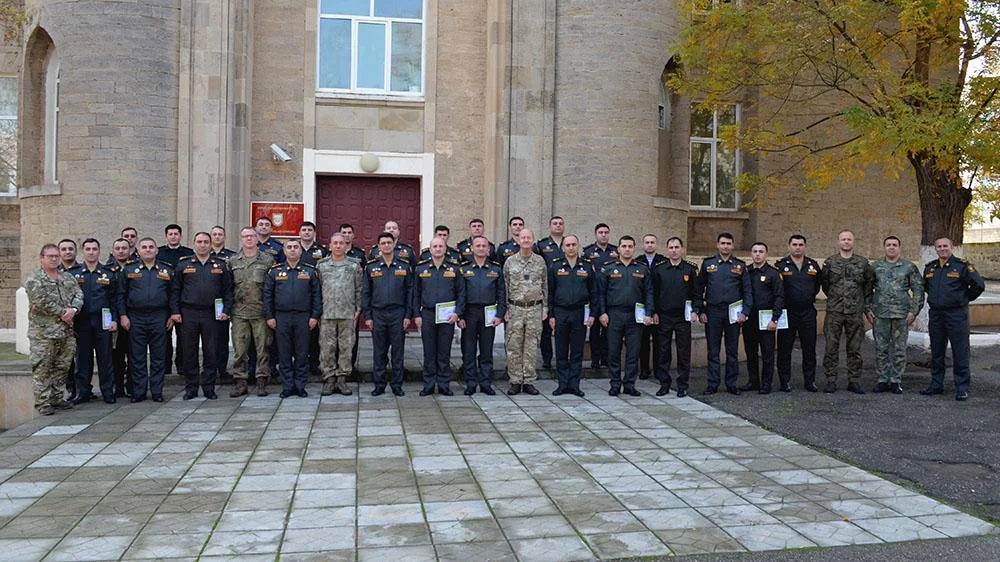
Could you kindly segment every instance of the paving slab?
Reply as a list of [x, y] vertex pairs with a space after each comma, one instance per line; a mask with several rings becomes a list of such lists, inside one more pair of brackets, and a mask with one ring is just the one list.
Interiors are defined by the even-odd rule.
[[588, 396], [418, 396], [419, 385], [408, 385], [406, 397], [335, 396], [319, 398], [319, 385], [309, 384], [310, 398], [257, 398], [183, 401], [171, 385], [166, 404], [88, 404], [57, 416], [35, 419], [0, 439], [0, 545], [7, 560], [98, 560], [164, 558], [219, 560], [497, 560], [546, 561], [768, 553], [814, 548], [832, 549], [997, 535], [997, 527], [939, 501], [828, 456], [691, 398], [654, 397], [655, 385], [641, 381], [642, 397], [608, 397], [601, 381], [588, 380], [582, 385]]

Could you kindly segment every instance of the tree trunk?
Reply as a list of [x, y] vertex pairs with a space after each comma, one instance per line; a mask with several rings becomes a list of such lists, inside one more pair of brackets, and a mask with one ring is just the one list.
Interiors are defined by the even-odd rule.
[[964, 228], [964, 214], [972, 199], [972, 190], [963, 186], [957, 167], [949, 164], [943, 164], [937, 156], [924, 152], [910, 152], [907, 156], [915, 172], [921, 208], [921, 245], [933, 246], [936, 239], [947, 236], [956, 247], [962, 244]]

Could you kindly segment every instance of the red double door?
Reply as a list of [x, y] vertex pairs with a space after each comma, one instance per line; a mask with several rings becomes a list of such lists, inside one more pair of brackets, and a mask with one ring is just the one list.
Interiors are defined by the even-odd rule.
[[387, 221], [396, 221], [400, 228], [401, 240], [419, 251], [420, 213], [420, 179], [376, 176], [323, 176], [316, 177], [316, 209], [317, 239], [327, 245], [330, 235], [339, 230], [340, 223], [350, 223], [354, 228], [356, 246], [367, 250], [376, 243], [377, 236], [382, 232]]

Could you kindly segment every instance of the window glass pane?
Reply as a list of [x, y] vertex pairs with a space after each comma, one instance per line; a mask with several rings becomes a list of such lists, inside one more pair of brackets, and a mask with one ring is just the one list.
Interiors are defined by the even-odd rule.
[[419, 93], [421, 89], [422, 24], [394, 22], [392, 26], [391, 85], [391, 90], [397, 92]]
[[700, 109], [693, 109], [691, 113], [691, 136], [698, 137], [713, 138], [713, 112]]
[[716, 191], [716, 201], [715, 206], [721, 208], [736, 209], [736, 150], [728, 149], [720, 143], [717, 148]]
[[11, 77], [2, 77], [0, 80], [0, 116], [17, 116], [17, 93], [18, 83], [17, 78]]
[[735, 125], [737, 124], [736, 115], [736, 105], [728, 105], [730, 106], [725, 106], [719, 109], [718, 114], [719, 124], [718, 122], [719, 127]]
[[322, 0], [321, 5], [321, 14], [349, 15], [370, 16], [370, 0]]
[[691, 142], [691, 205], [704, 206], [711, 206], [711, 144]]
[[385, 89], [384, 76], [386, 60], [385, 45], [385, 24], [358, 23], [358, 49], [357, 88]]
[[375, 0], [374, 15], [381, 17], [411, 18], [422, 19], [422, 14], [423, 0]]
[[17, 138], [17, 121], [14, 119], [0, 119], [0, 194], [5, 195], [9, 195], [13, 194], [16, 182]]
[[318, 84], [320, 88], [350, 88], [351, 66], [351, 21], [342, 19], [320, 19], [320, 37], [319, 70]]

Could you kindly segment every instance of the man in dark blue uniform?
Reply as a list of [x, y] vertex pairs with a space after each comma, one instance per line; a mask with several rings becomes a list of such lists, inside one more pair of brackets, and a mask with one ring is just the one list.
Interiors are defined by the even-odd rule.
[[[128, 358], [129, 354], [129, 332], [119, 325], [113, 337], [113, 361], [115, 384], [115, 397], [132, 397], [133, 373], [132, 366]], [[119, 238], [113, 242], [111, 257], [106, 266], [116, 273], [119, 288], [124, 282], [125, 266], [130, 261], [138, 260], [138, 254], [134, 254], [132, 245], [125, 238]], [[130, 226], [127, 230], [135, 231]], [[116, 312], [116, 322], [119, 314]]]
[[[619, 257], [616, 245], [610, 244], [610, 227], [605, 223], [599, 223], [594, 228], [595, 242], [583, 248], [582, 257], [591, 263], [595, 271], [599, 271], [604, 265], [615, 262]], [[607, 367], [607, 341], [606, 328], [598, 322], [590, 327], [589, 332], [590, 336], [591, 368]]]
[[87, 238], [82, 245], [84, 262], [66, 271], [75, 278], [84, 295], [84, 306], [73, 319], [77, 338], [76, 385], [77, 395], [69, 401], [75, 405], [88, 401], [93, 397], [91, 380], [93, 376], [94, 357], [96, 352], [100, 388], [104, 401], [109, 404], [115, 403], [112, 346], [112, 334], [117, 330], [118, 302], [117, 298], [119, 275], [115, 270], [100, 263], [100, 242], [93, 238]]
[[[456, 248], [448, 245], [450, 234], [450, 228], [445, 225], [436, 225], [434, 233], [434, 237], [443, 239], [446, 245], [445, 256], [445, 260], [451, 263], [460, 265], [464, 260], [460, 251]], [[422, 248], [418, 262], [426, 261], [432, 259], [431, 247]]]
[[583, 364], [583, 349], [587, 328], [592, 328], [595, 316], [599, 316], [596, 274], [594, 267], [590, 261], [579, 256], [579, 239], [574, 235], [566, 235], [562, 242], [563, 258], [555, 261], [548, 269], [548, 323], [555, 335], [555, 349], [557, 380], [557, 386], [552, 395], [572, 394], [581, 397], [586, 394], [579, 388]]
[[[777, 324], [785, 307], [781, 276], [778, 271], [767, 263], [767, 246], [762, 242], [755, 242], [751, 248], [752, 264], [747, 269], [751, 290], [753, 305], [748, 314], [748, 320], [743, 327], [744, 345], [747, 359], [748, 381], [740, 390], [745, 391], [755, 390], [762, 394], [770, 394], [774, 373]], [[767, 323], [765, 329], [760, 329], [762, 311], [769, 311], [766, 317]], [[782, 380], [780, 384], [780, 391], [787, 392], [791, 391], [788, 381]]]
[[[421, 334], [424, 358], [423, 365], [423, 386], [420, 396], [432, 395], [436, 388], [439, 394], [450, 396], [451, 369], [450, 364], [451, 348], [455, 327], [460, 317], [464, 314], [465, 298], [465, 287], [462, 279], [459, 264], [445, 259], [447, 246], [444, 239], [437, 237], [430, 242], [431, 259], [418, 263], [414, 271], [413, 288], [413, 303], [414, 321]], [[438, 308], [443, 305], [451, 306], [452, 310], [445, 318]]]
[[[419, 255], [412, 246], [401, 241], [400, 228], [397, 222], [393, 221], [387, 221], [384, 226], [384, 231], [392, 235], [395, 242], [393, 250], [393, 254], [395, 258], [404, 262], [407, 266], [411, 268], [416, 265]], [[369, 259], [377, 259], [381, 254], [381, 248], [379, 242], [369, 250]]]
[[166, 365], [165, 358], [167, 331], [174, 325], [169, 313], [172, 280], [175, 270], [167, 264], [156, 260], [157, 247], [153, 238], [142, 238], [138, 245], [140, 259], [126, 264], [119, 294], [119, 326], [129, 332], [129, 358], [134, 374], [132, 402], [140, 402], [146, 399], [147, 389], [151, 391], [153, 402], [163, 402], [162, 390]]
[[973, 265], [952, 255], [952, 241], [945, 237], [934, 240], [938, 259], [927, 264], [924, 271], [924, 282], [929, 308], [929, 333], [931, 342], [932, 360], [931, 385], [919, 393], [923, 395], [943, 394], [945, 370], [945, 353], [949, 342], [952, 349], [953, 371], [957, 401], [964, 401], [968, 399], [971, 379], [969, 363], [970, 343], [970, 329], [968, 303], [979, 297], [985, 290], [984, 281]]
[[810, 392], [819, 392], [815, 383], [816, 367], [817, 313], [815, 306], [815, 300], [822, 287], [821, 267], [817, 261], [806, 256], [806, 238], [799, 234], [791, 236], [788, 241], [789, 255], [779, 260], [775, 266], [782, 277], [788, 328], [778, 332], [777, 367], [779, 381], [784, 388], [790, 386], [791, 372], [791, 358], [796, 335], [798, 336], [802, 352], [802, 364], [804, 388]]
[[509, 229], [511, 236], [508, 240], [500, 244], [497, 250], [497, 262], [502, 268], [507, 259], [511, 256], [519, 252], [519, 246], [518, 237], [520, 232], [524, 227], [524, 218], [517, 216], [509, 218]]
[[[657, 339], [658, 327], [655, 323], [643, 327], [640, 332], [639, 363], [640, 367], [639, 378], [643, 380], [649, 379], [651, 374], [655, 372], [656, 366], [659, 362], [659, 349], [656, 343]], [[668, 259], [662, 254], [658, 253], [658, 239], [655, 235], [650, 233], [643, 236], [643, 254], [635, 259], [645, 262], [651, 272], [660, 263]]]
[[[182, 245], [182, 227], [177, 224], [169, 224], [164, 229], [166, 243], [158, 248], [157, 261], [168, 264], [171, 268], [176, 268], [181, 257], [193, 255], [193, 250], [186, 246]], [[178, 374], [182, 373], [184, 363], [182, 346], [178, 335], [176, 354], [174, 352], [174, 345], [173, 338], [175, 330], [171, 327], [166, 334], [166, 374], [170, 374], [174, 366]]]
[[[633, 259], [635, 240], [630, 236], [622, 236], [618, 243], [619, 258], [614, 262], [604, 265], [598, 276], [598, 302], [599, 319], [602, 325], [607, 328], [610, 383], [609, 396], [617, 396], [622, 391], [631, 396], [640, 396], [641, 392], [635, 387], [638, 374], [638, 358], [639, 332], [642, 326], [652, 324], [653, 298], [650, 272], [645, 263]], [[626, 347], [626, 362], [623, 375], [621, 365], [621, 350], [623, 339]]]
[[[319, 261], [330, 255], [329, 250], [322, 244], [316, 242], [316, 224], [310, 221], [304, 221], [299, 228], [299, 239], [302, 250], [300, 261], [315, 268]], [[323, 374], [320, 367], [320, 354], [319, 329], [310, 330], [309, 359], [309, 369], [312, 376], [322, 378]]]
[[670, 369], [671, 357], [671, 340], [675, 338], [677, 354], [677, 397], [687, 396], [691, 363], [691, 322], [697, 322], [698, 314], [703, 308], [697, 280], [698, 270], [695, 265], [683, 259], [683, 241], [676, 236], [667, 240], [667, 257], [652, 268], [652, 287], [655, 313], [653, 317], [657, 328], [657, 346], [659, 351], [655, 369], [660, 386], [656, 396], [668, 395], [671, 384]]
[[[229, 356], [230, 334], [230, 320], [219, 320], [217, 330], [217, 349], [216, 353], [218, 380], [226, 379]], [[226, 262], [237, 253], [226, 247], [226, 231], [221, 225], [215, 225], [210, 231], [212, 243], [210, 257], [220, 259]]]
[[[552, 216], [549, 222], [549, 236], [536, 242], [533, 251], [543, 257], [547, 269], [557, 260], [563, 258], [563, 253], [561, 247], [562, 240], [565, 229], [565, 223], [563, 218], [559, 216]], [[540, 344], [541, 357], [544, 369], [551, 369], [552, 352], [552, 332], [548, 322], [543, 320]]]
[[[753, 303], [745, 262], [733, 256], [734, 236], [724, 231], [717, 236], [718, 254], [703, 261], [698, 277], [700, 283], [699, 290], [705, 304], [705, 309], [700, 315], [700, 320], [705, 325], [708, 353], [707, 387], [703, 394], [708, 395], [715, 394], [720, 384], [720, 351], [723, 335], [725, 336], [726, 361], [725, 383], [729, 393], [739, 395], [738, 378], [739, 369], [738, 356], [740, 328], [746, 319], [746, 312], [752, 309]], [[737, 317], [737, 322], [730, 323], [730, 306], [742, 300], [742, 310]]]
[[404, 332], [414, 315], [412, 308], [412, 272], [408, 263], [398, 258], [394, 253], [396, 243], [392, 233], [384, 232], [379, 235], [377, 246], [381, 254], [366, 265], [362, 287], [362, 311], [366, 327], [372, 331], [373, 349], [373, 397], [384, 393], [387, 382], [386, 371], [388, 356], [391, 351], [392, 380], [390, 384], [394, 395], [403, 397], [403, 358]]
[[[466, 301], [465, 313], [460, 321], [463, 370], [466, 386], [465, 395], [470, 396], [475, 394], [477, 384], [482, 392], [488, 395], [495, 395], [492, 385], [493, 371], [493, 349], [496, 327], [502, 324], [507, 305], [505, 285], [501, 266], [489, 260], [489, 241], [483, 236], [472, 239], [472, 258], [462, 266], [461, 271], [465, 288]], [[485, 322], [488, 306], [494, 316], [490, 322]]]
[[[461, 263], [465, 263], [472, 260], [473, 254], [472, 244], [475, 238], [480, 237], [485, 237], [485, 225], [483, 220], [479, 218], [474, 218], [469, 223], [470, 236], [458, 243], [456, 247], [461, 256]], [[488, 259], [491, 261], [497, 261], [496, 246], [487, 240], [489, 249]]]
[[270, 218], [266, 216], [262, 216], [256, 219], [255, 228], [258, 240], [258, 246], [260, 250], [272, 256], [275, 264], [284, 263], [285, 257], [282, 244], [270, 236], [273, 228], [273, 224]]
[[[219, 321], [229, 320], [233, 304], [232, 277], [224, 259], [211, 257], [211, 235], [206, 232], [199, 232], [194, 236], [195, 254], [181, 258], [175, 271], [172, 288], [171, 309], [173, 323], [179, 326], [180, 340], [183, 349], [191, 351], [184, 356], [183, 373], [185, 377], [185, 391], [183, 399], [188, 401], [198, 395], [199, 380], [204, 397], [211, 400], [217, 399], [215, 385], [218, 372], [217, 359]], [[202, 348], [203, 365], [199, 367], [199, 340]]]
[[321, 281], [315, 268], [301, 261], [301, 243], [296, 239], [289, 239], [284, 243], [283, 251], [286, 261], [272, 266], [265, 278], [263, 297], [264, 314], [268, 327], [274, 330], [281, 370], [282, 387], [281, 398], [287, 398], [291, 396], [307, 397], [306, 385], [309, 373], [308, 355], [309, 351], [309, 332], [317, 329], [322, 315], [322, 290]]

